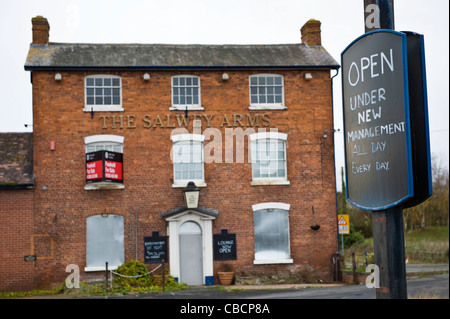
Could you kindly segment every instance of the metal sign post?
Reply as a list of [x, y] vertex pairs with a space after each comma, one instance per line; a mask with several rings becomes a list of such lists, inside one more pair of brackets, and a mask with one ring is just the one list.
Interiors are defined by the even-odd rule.
[[[406, 269], [405, 258], [403, 219], [403, 212], [401, 204], [381, 211], [374, 212], [372, 217], [375, 262], [378, 266], [380, 271], [380, 282], [376, 292], [376, 299], [407, 299]], [[389, 29], [394, 30], [394, 7], [393, 0], [364, 0], [365, 16], [365, 33], [369, 32], [375, 29]], [[371, 21], [369, 17], [371, 9], [373, 13], [374, 24], [370, 25]]]
[[341, 244], [342, 254], [344, 254], [344, 235], [348, 235], [350, 234], [350, 230], [349, 215], [347, 214], [339, 214], [338, 217], [338, 232], [341, 237]]
[[379, 288], [376, 288], [376, 299], [407, 299], [406, 269], [404, 241], [403, 220], [403, 210], [402, 206], [396, 206], [383, 211], [373, 212], [372, 218], [373, 228], [373, 236], [375, 264], [379, 266], [380, 281]]
[[373, 212], [373, 231], [375, 262], [379, 271], [376, 295], [378, 299], [407, 299], [407, 293], [403, 217], [403, 209], [417, 205], [427, 199], [432, 193], [425, 61], [423, 36], [413, 32], [394, 32], [394, 23], [393, 0], [364, 0], [365, 24], [366, 33], [354, 40], [341, 54], [342, 70], [343, 109], [344, 121], [347, 200], [355, 206]]

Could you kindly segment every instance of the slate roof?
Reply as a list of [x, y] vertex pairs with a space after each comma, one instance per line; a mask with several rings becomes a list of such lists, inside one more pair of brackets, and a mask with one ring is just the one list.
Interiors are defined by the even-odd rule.
[[127, 68], [138, 69], [211, 68], [323, 68], [336, 69], [340, 66], [322, 46], [310, 47], [304, 44], [248, 45], [197, 45], [147, 44], [94, 44], [50, 43], [46, 45], [31, 44], [25, 64], [25, 70], [52, 69], [118, 69]]
[[33, 156], [32, 133], [0, 133], [0, 189], [10, 188], [11, 189], [32, 187], [34, 182], [33, 175]]

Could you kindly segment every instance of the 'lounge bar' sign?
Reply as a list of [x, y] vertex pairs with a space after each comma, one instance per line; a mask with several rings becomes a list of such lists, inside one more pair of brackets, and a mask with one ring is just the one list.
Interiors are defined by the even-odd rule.
[[214, 260], [237, 260], [236, 234], [229, 234], [227, 229], [222, 229], [220, 234], [213, 234], [213, 246]]
[[86, 183], [108, 182], [119, 183], [123, 183], [123, 167], [122, 169], [123, 160], [122, 153], [115, 152], [102, 150], [102, 151], [91, 152], [86, 154]]

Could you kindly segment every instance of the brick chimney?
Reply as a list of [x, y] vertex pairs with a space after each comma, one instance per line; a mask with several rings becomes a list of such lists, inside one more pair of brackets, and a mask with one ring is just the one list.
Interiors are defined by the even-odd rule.
[[32, 44], [48, 44], [49, 40], [49, 33], [50, 27], [48, 22], [47, 19], [42, 16], [37, 16], [33, 18], [32, 19], [32, 31], [33, 39]]
[[321, 46], [321, 22], [317, 20], [311, 19], [305, 23], [301, 29], [301, 33], [302, 43], [304, 43], [308, 45], [309, 46]]

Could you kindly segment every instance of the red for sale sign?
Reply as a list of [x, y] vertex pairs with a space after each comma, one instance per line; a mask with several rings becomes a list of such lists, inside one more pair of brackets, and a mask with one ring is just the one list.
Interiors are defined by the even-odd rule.
[[105, 181], [121, 182], [123, 181], [122, 174], [122, 154], [120, 153], [105, 151], [104, 156], [104, 163]]
[[86, 154], [86, 183], [107, 182], [113, 182], [122, 183], [123, 181], [122, 153], [120, 153], [102, 150], [102, 151], [91, 152]]

